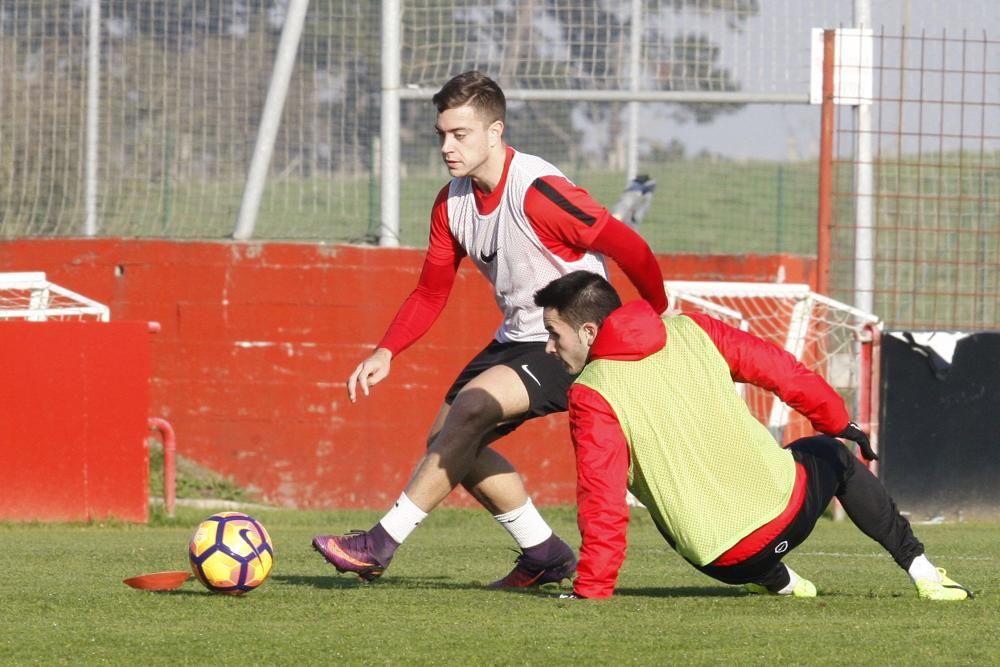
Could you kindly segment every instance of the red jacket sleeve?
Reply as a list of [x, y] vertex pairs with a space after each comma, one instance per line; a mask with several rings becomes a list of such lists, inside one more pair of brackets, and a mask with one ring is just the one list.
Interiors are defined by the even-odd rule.
[[582, 540], [574, 592], [584, 598], [607, 598], [613, 594], [619, 571], [625, 558], [629, 513], [626, 498], [629, 457], [627, 442], [613, 410], [599, 393], [583, 385], [573, 384], [568, 395], [571, 435], [576, 458], [578, 519]]
[[438, 195], [432, 210], [429, 244], [421, 274], [416, 287], [401, 306], [378, 346], [390, 350], [394, 357], [412, 344], [428, 331], [444, 308], [453, 285], [464, 251], [451, 234], [448, 223], [447, 202], [448, 185]]
[[563, 259], [570, 261], [578, 259], [588, 250], [606, 255], [616, 262], [638, 290], [641, 296], [651, 304], [658, 314], [664, 312], [667, 306], [662, 274], [655, 256], [643, 238], [636, 232], [615, 218], [583, 189], [562, 177], [548, 176], [536, 179], [526, 194], [524, 208], [532, 227], [546, 248]]
[[645, 240], [634, 230], [615, 218], [610, 218], [594, 239], [590, 248], [613, 259], [636, 287], [643, 299], [647, 301], [659, 315], [667, 309], [668, 302], [664, 287], [663, 277], [656, 259]]
[[849, 416], [842, 398], [821, 376], [809, 369], [788, 352], [770, 342], [730, 326], [715, 318], [699, 313], [684, 313], [704, 329], [727, 362], [734, 380], [752, 384], [773, 392], [783, 401], [808, 419], [817, 431], [832, 435], [839, 433], [849, 424]]

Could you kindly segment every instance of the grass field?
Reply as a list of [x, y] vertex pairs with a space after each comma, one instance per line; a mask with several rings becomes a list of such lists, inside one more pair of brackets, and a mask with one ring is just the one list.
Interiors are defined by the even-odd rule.
[[[764, 253], [768, 252], [815, 253], [817, 169], [813, 163], [791, 164], [764, 161], [740, 163], [695, 159], [664, 163], [647, 170], [657, 181], [656, 201], [643, 222], [643, 235], [657, 252]], [[359, 242], [377, 231], [378, 190], [367, 176], [317, 176], [302, 178], [278, 178], [268, 183], [254, 237], [259, 239], [341, 242]], [[102, 211], [102, 233], [108, 235], [222, 239], [230, 235], [237, 216], [244, 183], [242, 175], [229, 181], [200, 181], [174, 184], [168, 195], [161, 191], [162, 184], [129, 184], [129, 189], [112, 193]], [[447, 175], [439, 165], [434, 169], [416, 169], [400, 183], [402, 246], [426, 247], [431, 204], [441, 187], [447, 183]], [[618, 199], [626, 181], [624, 173], [580, 170], [567, 175], [591, 192], [597, 200], [611, 207]]]
[[[718, 584], [685, 565], [664, 543], [643, 511], [633, 514], [629, 553], [616, 597], [609, 601], [565, 601], [554, 598], [558, 589], [527, 592], [486, 591], [480, 585], [507, 571], [513, 559], [508, 536], [482, 511], [446, 509], [434, 513], [403, 547], [383, 580], [367, 585], [333, 571], [309, 546], [313, 533], [368, 527], [378, 516], [370, 512], [317, 513], [270, 510], [252, 512], [267, 526], [275, 543], [276, 565], [269, 582], [243, 598], [210, 594], [192, 579], [176, 591], [159, 593], [131, 590], [120, 580], [142, 572], [186, 568], [185, 545], [196, 523], [213, 510], [180, 508], [176, 520], [156, 516], [150, 525], [0, 525], [7, 560], [1, 589], [0, 664], [174, 664], [221, 665], [328, 664], [480, 665], [709, 664], [894, 664], [1000, 664], [1000, 644], [994, 632], [1000, 615], [999, 524], [973, 523], [916, 527], [934, 561], [980, 594], [976, 600], [960, 603], [919, 602], [908, 580], [875, 545], [847, 523], [822, 522], [808, 542], [787, 559], [791, 565], [818, 585], [820, 597], [810, 600], [747, 596], [739, 589]], [[559, 533], [576, 539], [575, 514], [570, 507], [545, 511]]]

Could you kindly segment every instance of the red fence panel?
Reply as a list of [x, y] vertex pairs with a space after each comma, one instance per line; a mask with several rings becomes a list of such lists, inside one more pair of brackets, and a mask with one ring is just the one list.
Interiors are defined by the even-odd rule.
[[147, 419], [149, 414], [150, 338], [147, 322], [11, 322], [0, 322], [0, 473], [0, 520], [93, 520], [109, 518], [142, 522], [147, 520], [148, 486]]

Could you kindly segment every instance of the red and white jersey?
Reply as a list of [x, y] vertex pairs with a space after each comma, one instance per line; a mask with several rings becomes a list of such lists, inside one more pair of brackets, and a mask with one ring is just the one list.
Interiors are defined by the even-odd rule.
[[[499, 200], [491, 210], [481, 213], [470, 177], [452, 179], [448, 187], [447, 204], [448, 227], [453, 237], [485, 277], [493, 284], [496, 302], [503, 313], [503, 320], [495, 335], [497, 342], [544, 341], [549, 337], [542, 322], [542, 310], [534, 304], [534, 293], [556, 278], [576, 270], [586, 270], [608, 277], [603, 255], [583, 251], [564, 242], [553, 248], [548, 248], [539, 235], [552, 236], [535, 225], [550, 225], [530, 218], [525, 205], [526, 196], [532, 188], [548, 188], [549, 193], [563, 199], [565, 204], [573, 205], [563, 194], [545, 182], [544, 177], [566, 178], [555, 166], [536, 156], [514, 152], [506, 172], [505, 181], [498, 185]], [[554, 224], [566, 226], [567, 240], [590, 235], [597, 220], [592, 218], [589, 224], [570, 213]], [[571, 229], [575, 224], [585, 229]]]
[[616, 219], [584, 190], [570, 182], [556, 167], [537, 157], [517, 152], [508, 146], [503, 173], [497, 186], [489, 193], [482, 192], [468, 177], [454, 179], [440, 191], [432, 209], [428, 249], [418, 284], [400, 308], [378, 346], [387, 349], [395, 356], [418, 339], [427, 331], [444, 308], [463, 257], [468, 256], [494, 287], [495, 299], [504, 317], [495, 335], [498, 341], [546, 341], [541, 309], [534, 305], [534, 293], [556, 278], [582, 268], [607, 277], [604, 256], [612, 258], [658, 313], [667, 307], [661, 271], [648, 245], [634, 230]]

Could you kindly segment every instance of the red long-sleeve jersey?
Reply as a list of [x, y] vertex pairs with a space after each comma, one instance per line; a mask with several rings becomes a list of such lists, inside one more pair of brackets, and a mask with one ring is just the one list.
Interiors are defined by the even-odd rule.
[[603, 255], [614, 260], [658, 313], [666, 309], [667, 301], [658, 264], [646, 242], [633, 230], [614, 218], [609, 212], [545, 161], [508, 148], [504, 171], [498, 186], [490, 193], [481, 192], [467, 179], [454, 179], [440, 191], [433, 206], [428, 248], [417, 286], [401, 306], [379, 345], [397, 355], [427, 332], [445, 306], [462, 259], [468, 255], [494, 287], [497, 302], [505, 318], [497, 333], [497, 340], [545, 340], [547, 336], [531, 297], [552, 279], [576, 269], [590, 270], [604, 274]]

